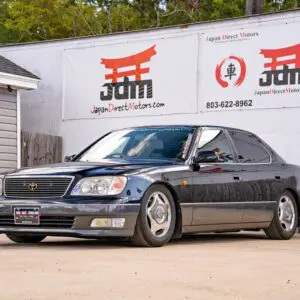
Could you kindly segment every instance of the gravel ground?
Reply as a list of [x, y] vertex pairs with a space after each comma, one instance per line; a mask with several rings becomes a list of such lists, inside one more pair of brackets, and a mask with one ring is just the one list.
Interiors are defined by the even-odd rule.
[[273, 299], [300, 299], [300, 234], [289, 241], [269, 241], [260, 233], [240, 233], [234, 234], [202, 235], [187, 237], [161, 248], [135, 248], [122, 243], [64, 238], [48, 238], [40, 245], [19, 245], [11, 243], [4, 235], [0, 235], [0, 300], [71, 299], [110, 299], [128, 299], [132, 300], [157, 299], [171, 300], [180, 299], [240, 299], [244, 300]]

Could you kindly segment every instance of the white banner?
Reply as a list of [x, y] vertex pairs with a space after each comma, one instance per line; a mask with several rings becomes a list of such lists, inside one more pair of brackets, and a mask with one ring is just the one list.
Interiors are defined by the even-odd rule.
[[300, 32], [300, 23], [293, 24], [269, 25], [254, 26], [250, 28], [228, 32], [220, 30], [212, 31], [202, 36], [200, 42], [200, 69], [199, 84], [200, 88], [199, 99], [199, 111], [275, 108], [300, 106], [300, 38], [298, 32]]
[[197, 113], [197, 75], [198, 35], [193, 35], [178, 37], [110, 45], [93, 46], [87, 48], [69, 49], [65, 50], [64, 57], [63, 100], [63, 119], [95, 118], [136, 116], [145, 115], [158, 115], [182, 113]]

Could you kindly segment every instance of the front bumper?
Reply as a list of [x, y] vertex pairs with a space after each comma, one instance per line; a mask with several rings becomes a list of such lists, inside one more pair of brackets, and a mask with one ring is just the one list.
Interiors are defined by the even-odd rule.
[[[40, 234], [52, 236], [62, 236], [94, 238], [105, 237], [128, 237], [133, 236], [137, 217], [139, 212], [140, 204], [122, 203], [98, 203], [94, 201], [83, 201], [77, 203], [59, 200], [43, 201], [45, 200], [26, 200], [0, 199], [0, 233], [23, 234]], [[13, 211], [15, 207], [38, 207], [40, 212], [40, 218], [48, 220], [51, 218], [52, 225], [43, 225], [42, 221], [39, 225], [14, 225]], [[110, 227], [104, 228], [91, 228], [91, 223], [94, 218], [125, 218], [125, 225], [121, 228], [114, 228]], [[65, 218], [72, 219], [71, 224], [66, 228], [67, 225], [59, 222]], [[55, 224], [53, 223], [55, 219]]]

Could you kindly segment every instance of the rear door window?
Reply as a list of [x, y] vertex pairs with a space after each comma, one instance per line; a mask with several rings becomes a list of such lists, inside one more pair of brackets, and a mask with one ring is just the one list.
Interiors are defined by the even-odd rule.
[[271, 159], [269, 154], [262, 142], [254, 135], [248, 132], [236, 131], [229, 130], [230, 135], [237, 151], [239, 162], [244, 163], [270, 163]]

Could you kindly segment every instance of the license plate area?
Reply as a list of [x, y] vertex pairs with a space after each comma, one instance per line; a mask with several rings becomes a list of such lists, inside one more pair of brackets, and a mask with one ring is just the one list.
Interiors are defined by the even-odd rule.
[[16, 225], [39, 225], [40, 223], [40, 211], [39, 207], [15, 207], [14, 210], [14, 221]]

